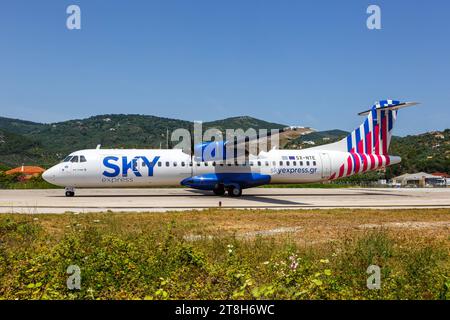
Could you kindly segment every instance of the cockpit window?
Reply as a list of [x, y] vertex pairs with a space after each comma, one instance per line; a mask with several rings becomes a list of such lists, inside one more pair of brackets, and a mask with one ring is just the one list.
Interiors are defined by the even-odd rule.
[[69, 161], [73, 163], [75, 162], [78, 162], [78, 156], [73, 156], [71, 160]]
[[69, 162], [71, 160], [72, 156], [68, 156], [61, 162]]
[[85, 157], [86, 156], [81, 155], [80, 158], [80, 162], [86, 162], [87, 161]]

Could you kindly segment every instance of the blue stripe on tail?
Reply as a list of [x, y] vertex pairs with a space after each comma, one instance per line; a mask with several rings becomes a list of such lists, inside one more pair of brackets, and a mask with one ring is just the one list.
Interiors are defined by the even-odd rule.
[[370, 153], [370, 150], [368, 150], [368, 144], [367, 144], [368, 142], [366, 138], [367, 138], [367, 134], [369, 133], [369, 124], [368, 119], [367, 117], [364, 123], [364, 135], [363, 140], [364, 138], [365, 153]]
[[359, 143], [361, 139], [360, 129], [359, 127], [355, 130], [355, 134], [356, 138], [355, 141], [356, 145], [355, 146], [356, 152], [359, 152], [358, 147]]
[[[389, 109], [379, 110], [386, 107], [393, 106], [400, 104], [400, 101], [396, 100], [381, 100], [373, 105], [370, 112], [372, 120], [372, 130], [370, 130], [369, 116], [364, 120], [363, 125], [357, 128], [346, 137], [347, 152], [351, 152], [353, 148], [359, 153], [358, 146], [360, 141], [362, 140], [363, 148], [362, 152], [367, 153], [372, 153], [377, 139], [382, 147], [382, 135], [386, 128], [383, 128], [382, 120], [386, 117], [386, 124], [389, 134], [385, 137], [388, 148], [390, 133], [393, 128], [396, 117], [397, 111]], [[372, 137], [371, 146], [372, 150], [369, 150], [368, 141], [366, 138], [369, 133]], [[379, 130], [379, 138], [375, 134], [375, 128], [378, 124]], [[343, 145], [339, 148], [345, 147]]]
[[347, 151], [350, 152], [352, 148], [352, 134], [349, 134], [347, 137]]
[[373, 105], [372, 112], [373, 125], [372, 136], [372, 143], [374, 147], [376, 139], [375, 131], [375, 127], [378, 122], [377, 115], [376, 107], [374, 106]]
[[388, 130], [391, 131], [393, 127], [393, 112], [396, 112], [391, 110], [389, 111], [388, 112]]

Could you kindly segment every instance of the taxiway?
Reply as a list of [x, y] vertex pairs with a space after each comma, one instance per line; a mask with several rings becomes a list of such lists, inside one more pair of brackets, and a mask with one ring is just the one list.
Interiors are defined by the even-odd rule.
[[0, 190], [0, 213], [25, 213], [23, 214], [78, 212], [82, 213], [111, 211], [116, 212], [148, 212], [213, 208], [214, 207], [248, 209], [300, 209], [323, 208], [450, 208], [450, 189], [392, 189], [384, 188], [380, 189], [366, 188], [325, 189], [287, 188], [257, 188], [244, 190], [244, 194], [241, 198], [219, 197], [207, 192], [178, 188], [167, 189], [78, 189], [75, 197], [64, 197], [64, 189], [32, 190]]

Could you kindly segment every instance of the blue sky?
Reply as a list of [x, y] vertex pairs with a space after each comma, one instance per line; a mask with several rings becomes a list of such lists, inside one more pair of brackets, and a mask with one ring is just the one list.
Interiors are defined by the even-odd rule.
[[[107, 113], [138, 113], [190, 120], [211, 120], [240, 115], [248, 115], [267, 120], [292, 125], [306, 125], [322, 130], [336, 128], [351, 130], [363, 120], [355, 114], [370, 107], [376, 100], [387, 98], [423, 102], [420, 106], [400, 112], [396, 131], [398, 135], [411, 134], [450, 127], [450, 2], [445, 0], [423, 1], [357, 1], [193, 0], [108, 1], [104, 0], [66, 1], [62, 0], [34, 1], [2, 1], [0, 12], [0, 115], [43, 122], [52, 122]], [[66, 7], [71, 4], [80, 5], [82, 14], [82, 29], [69, 31], [66, 27]], [[366, 25], [366, 10], [369, 4], [379, 4], [382, 14], [382, 30], [367, 30]]]

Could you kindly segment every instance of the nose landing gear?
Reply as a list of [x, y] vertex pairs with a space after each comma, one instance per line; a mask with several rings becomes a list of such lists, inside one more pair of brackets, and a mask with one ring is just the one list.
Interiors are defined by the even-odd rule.
[[74, 188], [70, 187], [66, 187], [65, 190], [65, 196], [68, 197], [73, 197], [75, 195], [75, 191]]

